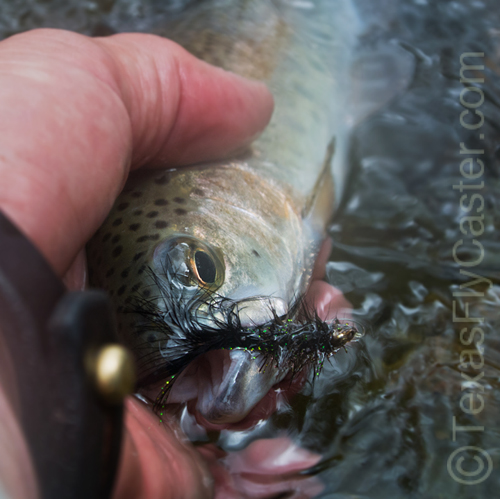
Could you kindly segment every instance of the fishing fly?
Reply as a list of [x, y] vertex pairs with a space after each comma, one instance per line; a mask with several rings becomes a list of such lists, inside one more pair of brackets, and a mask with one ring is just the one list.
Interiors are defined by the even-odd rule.
[[[261, 373], [272, 364], [276, 370], [289, 372], [292, 378], [306, 367], [311, 368], [315, 376], [319, 375], [326, 360], [350, 342], [359, 338], [361, 334], [351, 321], [342, 321], [337, 318], [330, 321], [322, 320], [316, 312], [310, 312], [304, 305], [304, 299], [297, 299], [285, 315], [278, 315], [271, 309], [272, 319], [261, 324], [243, 325], [240, 316], [242, 303], [218, 295], [214, 291], [203, 290], [201, 295], [189, 297], [185, 288], [179, 288], [172, 284], [175, 280], [168, 272], [162, 278], [150, 268], [148, 272], [160, 293], [154, 297], [135, 296], [128, 311], [142, 318], [137, 327], [137, 333], [150, 338], [144, 343], [146, 354], [142, 355], [138, 346], [139, 387], [145, 387], [166, 380], [155, 400], [156, 409], [165, 403], [176, 379], [190, 363], [200, 356], [212, 350], [246, 350], [259, 365]], [[156, 348], [151, 349], [151, 343], [156, 343]]]

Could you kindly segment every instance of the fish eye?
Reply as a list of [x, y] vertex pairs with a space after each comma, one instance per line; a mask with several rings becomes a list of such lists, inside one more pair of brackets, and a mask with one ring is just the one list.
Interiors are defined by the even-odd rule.
[[225, 271], [222, 254], [219, 250], [194, 237], [182, 235], [178, 235], [169, 238], [158, 245], [154, 253], [154, 266], [159, 273], [179, 287], [191, 289], [203, 288], [213, 291], [223, 284]]
[[213, 284], [215, 281], [217, 273], [215, 262], [213, 260], [210, 255], [203, 251], [195, 251], [195, 256], [194, 258], [196, 271], [200, 280], [201, 281], [207, 284]]

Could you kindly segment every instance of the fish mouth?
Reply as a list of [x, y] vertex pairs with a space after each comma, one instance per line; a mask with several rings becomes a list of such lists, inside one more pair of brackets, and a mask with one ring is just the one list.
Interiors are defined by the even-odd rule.
[[241, 349], [229, 350], [219, 350], [208, 352], [191, 363], [174, 385], [169, 397], [169, 403], [187, 403], [187, 409], [195, 418], [199, 425], [210, 431], [220, 431], [225, 429], [240, 430], [251, 428], [261, 421], [269, 418], [277, 409], [279, 402], [292, 396], [302, 388], [307, 376], [306, 369], [292, 375], [289, 370], [280, 370], [276, 366], [263, 364], [264, 358]]
[[255, 297], [239, 300], [220, 297], [208, 298], [202, 310], [197, 300], [187, 303], [165, 286], [159, 289], [165, 302], [164, 310], [151, 300], [139, 300], [134, 311], [144, 319], [143, 332], [151, 335], [145, 344], [145, 354], [138, 356], [140, 377], [138, 389], [150, 399], [153, 390], [159, 390], [152, 409], [160, 414], [167, 404], [183, 404], [203, 428], [214, 430], [247, 428], [275, 412], [279, 401], [300, 390], [311, 367], [318, 374], [325, 360], [356, 337], [357, 329], [348, 323], [343, 324], [337, 319], [323, 320], [314, 312], [307, 312], [303, 300], [297, 300], [288, 307], [283, 299], [276, 297]]
[[[188, 411], [195, 416], [197, 423], [208, 430], [239, 429], [246, 429], [267, 418], [275, 412], [277, 407], [277, 392], [281, 394], [281, 389], [278, 385], [286, 379], [290, 372], [288, 368], [279, 367], [263, 355], [259, 353], [240, 348], [210, 351], [192, 362], [184, 376], [187, 380], [194, 372], [196, 387], [190, 387], [189, 391], [196, 394], [196, 398], [189, 400]], [[244, 327], [250, 327], [270, 321], [274, 315], [283, 315], [288, 309], [286, 302], [278, 297], [270, 298], [253, 297], [238, 302], [237, 311], [240, 323]], [[179, 379], [170, 396], [172, 400], [186, 392], [186, 385]]]

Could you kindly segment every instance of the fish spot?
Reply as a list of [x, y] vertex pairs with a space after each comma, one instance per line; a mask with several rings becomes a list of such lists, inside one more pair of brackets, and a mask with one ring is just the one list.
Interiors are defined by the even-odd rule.
[[137, 283], [131, 288], [131, 292], [137, 292], [140, 287], [141, 287], [141, 283]]
[[148, 235], [139, 237], [136, 241], [140, 243], [144, 242], [149, 240], [154, 241], [158, 240], [160, 236], [158, 235], [160, 234], [155, 234], [151, 235]]
[[168, 222], [161, 220], [157, 220], [154, 225], [155, 225], [155, 227], [159, 229], [163, 229], [167, 227], [168, 226]]
[[157, 206], [164, 206], [168, 205], [168, 201], [165, 199], [158, 199], [154, 201], [154, 204]]
[[192, 190], [192, 193], [198, 196], [204, 196], [204, 191], [202, 189], [196, 188]]
[[122, 224], [122, 222], [123, 222], [121, 218], [118, 218], [114, 220], [112, 224], [113, 227], [116, 227]]
[[126, 290], [128, 288], [124, 285], [120, 287], [117, 292], [117, 296], [122, 296]]
[[146, 267], [146, 265], [143, 265], [138, 271], [138, 275], [140, 275], [145, 271]]
[[146, 252], [145, 251], [141, 251], [143, 252], [136, 253], [133, 258], [134, 263], [135, 262], [139, 260], [139, 259], [143, 257]]
[[112, 252], [112, 256], [115, 258], [119, 256], [122, 252], [123, 251], [123, 247], [121, 246], [117, 246]]
[[255, 256], [260, 258], [262, 256], [254, 249], [252, 249], [252, 254], [255, 255]]
[[112, 276], [114, 274], [115, 270], [114, 268], [110, 268], [106, 274], [107, 279], [108, 278]]
[[115, 235], [111, 240], [112, 243], [114, 244], [120, 241], [121, 237], [120, 235]]
[[176, 197], [172, 200], [175, 200], [173, 201], [179, 204], [183, 204], [187, 201], [184, 198], [180, 197]]
[[138, 223], [134, 223], [136, 224], [131, 224], [129, 227], [130, 230], [132, 231], [136, 231], [140, 228], [140, 224]]
[[147, 338], [147, 340], [149, 343], [153, 343], [156, 339], [156, 336], [154, 334], [150, 333]]
[[135, 216], [139, 216], [143, 214], [143, 210], [139, 209], [137, 209], [132, 213], [134, 217]]
[[117, 207], [118, 212], [119, 211], [124, 211], [127, 207], [128, 209], [129, 203], [125, 202], [124, 203], [120, 203]]
[[107, 242], [110, 238], [111, 237], [111, 233], [109, 232], [105, 234], [102, 239], [102, 242]]
[[143, 296], [147, 298], [148, 297], [151, 295], [151, 291], [147, 289], [142, 292]]
[[131, 197], [136, 198], [136, 199], [141, 197], [142, 196], [142, 192], [138, 191], [135, 191], [131, 193]]
[[[131, 296], [127, 296], [127, 297], [124, 301], [125, 304], [127, 304], [131, 303], [132, 299], [132, 297]], [[132, 322], [131, 323], [131, 324], [135, 324], [135, 321], [134, 321]]]
[[158, 216], [159, 212], [157, 211], [153, 211], [149, 212], [146, 216], [149, 218], [153, 218], [157, 216]]
[[177, 215], [186, 215], [187, 213], [186, 209], [178, 208], [174, 210]]
[[123, 278], [127, 278], [129, 274], [129, 270], [131, 269], [128, 268], [124, 270], [121, 273], [121, 277]]
[[160, 185], [164, 185], [169, 183], [169, 179], [166, 174], [158, 178], [155, 178], [154, 181], [155, 183]]

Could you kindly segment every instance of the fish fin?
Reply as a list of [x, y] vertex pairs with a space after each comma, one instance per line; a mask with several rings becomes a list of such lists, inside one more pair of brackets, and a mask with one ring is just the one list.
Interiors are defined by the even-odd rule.
[[349, 121], [351, 125], [355, 126], [383, 107], [398, 95], [408, 88], [413, 80], [416, 64], [415, 56], [403, 47], [399, 42], [383, 42], [358, 48], [355, 60], [352, 66], [350, 77], [350, 93], [348, 106], [349, 112]]
[[317, 220], [319, 226], [329, 219], [333, 210], [335, 194], [334, 185], [332, 174], [332, 162], [335, 152], [336, 137], [333, 137], [328, 144], [321, 173], [318, 178], [313, 189], [306, 202], [302, 212], [302, 219], [310, 219], [313, 223]]

